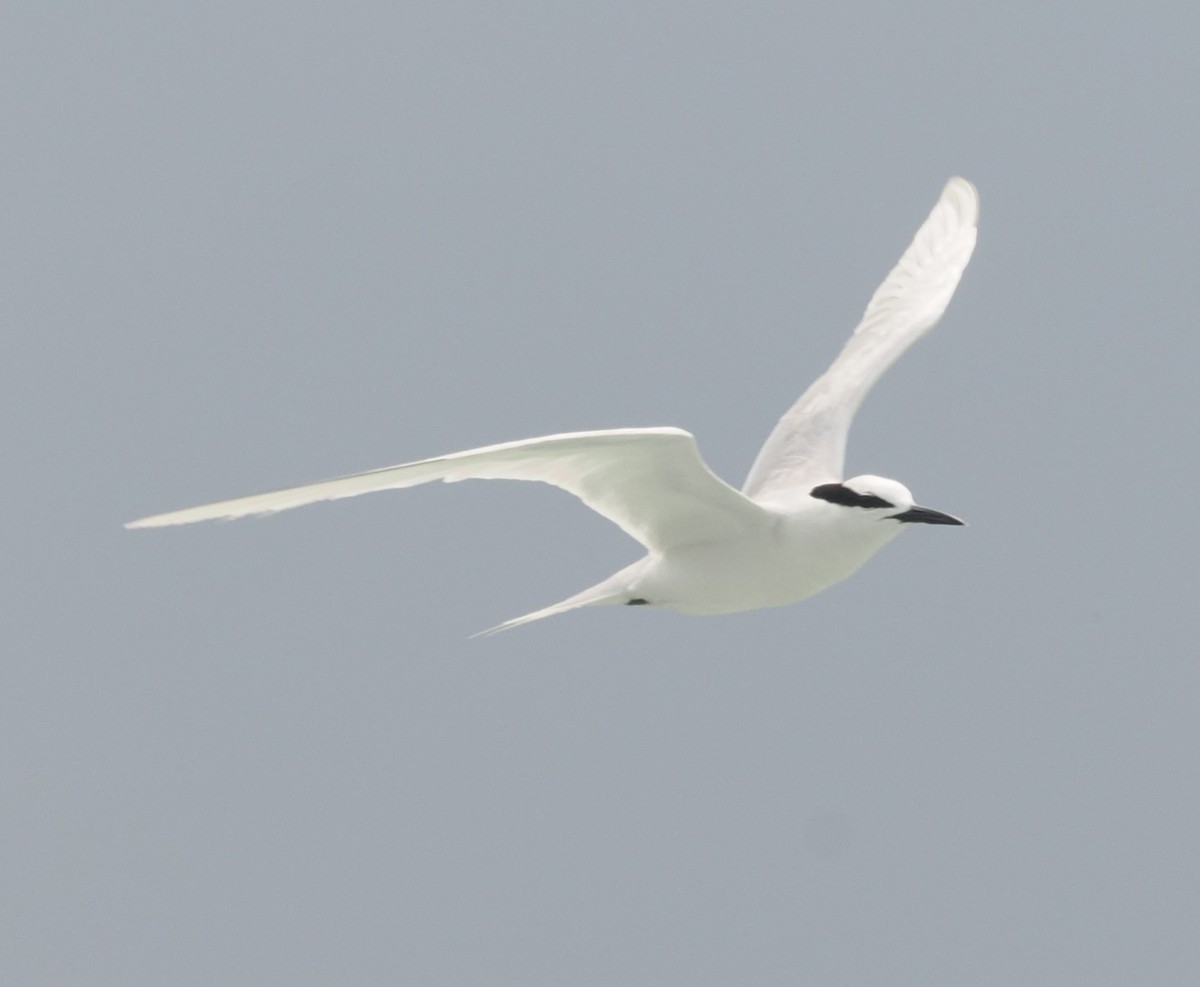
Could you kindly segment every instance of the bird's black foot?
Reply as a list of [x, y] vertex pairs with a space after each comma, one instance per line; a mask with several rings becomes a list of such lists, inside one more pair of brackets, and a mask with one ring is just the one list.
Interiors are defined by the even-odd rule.
[[643, 605], [647, 605], [648, 601], [643, 598], [632, 598], [626, 602], [626, 605], [634, 606]]

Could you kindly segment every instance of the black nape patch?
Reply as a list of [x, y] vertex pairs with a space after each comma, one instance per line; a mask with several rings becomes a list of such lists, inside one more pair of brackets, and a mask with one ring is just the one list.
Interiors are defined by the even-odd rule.
[[843, 506], [867, 508], [890, 508], [896, 506], [886, 500], [873, 494], [861, 494], [852, 490], [841, 483], [829, 483], [814, 487], [810, 492], [810, 496]]
[[634, 598], [627, 601], [626, 604], [632, 606], [647, 605], [648, 601], [643, 598]]

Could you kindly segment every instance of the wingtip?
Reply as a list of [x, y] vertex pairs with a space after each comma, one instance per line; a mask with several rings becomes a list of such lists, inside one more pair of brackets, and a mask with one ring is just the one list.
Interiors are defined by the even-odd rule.
[[122, 523], [123, 528], [127, 530], [133, 530], [153, 527], [162, 526], [162, 515], [157, 515], [153, 516], [149, 516]]
[[227, 519], [230, 515], [205, 512], [204, 508], [191, 508], [178, 511], [157, 515], [150, 516], [124, 523], [123, 527], [128, 530], [169, 527], [195, 523], [202, 521]]
[[127, 530], [132, 530], [170, 526], [181, 522], [176, 519], [176, 514], [181, 512], [173, 512], [168, 514], [149, 516], [123, 523], [123, 527]]
[[970, 225], [978, 225], [980, 203], [978, 190], [972, 182], [961, 176], [954, 176], [946, 184], [941, 195], [941, 199], [952, 204], [963, 219]]

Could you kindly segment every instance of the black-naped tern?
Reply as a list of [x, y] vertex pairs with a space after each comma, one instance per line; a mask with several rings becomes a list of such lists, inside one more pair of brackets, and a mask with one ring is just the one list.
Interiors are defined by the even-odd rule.
[[647, 555], [598, 584], [556, 604], [498, 625], [495, 632], [586, 605], [616, 604], [661, 606], [689, 614], [718, 614], [796, 603], [847, 577], [911, 523], [961, 525], [956, 517], [916, 505], [910, 491], [897, 481], [867, 474], [842, 480], [845, 444], [850, 423], [862, 400], [887, 368], [942, 317], [976, 244], [978, 193], [969, 181], [953, 177], [906, 252], [870, 300], [862, 320], [836, 360], [779, 421], [760, 452], [740, 493], [714, 475], [701, 458], [692, 434], [674, 427], [620, 429], [561, 434], [496, 445], [149, 517], [127, 524], [128, 528], [148, 528], [272, 513], [312, 503], [443, 480], [507, 479], [545, 482], [572, 493], [645, 546]]

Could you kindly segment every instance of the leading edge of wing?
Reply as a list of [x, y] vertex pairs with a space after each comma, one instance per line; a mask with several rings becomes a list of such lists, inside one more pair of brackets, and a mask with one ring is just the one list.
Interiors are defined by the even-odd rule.
[[742, 489], [755, 500], [771, 499], [795, 486], [805, 488], [812, 483], [841, 479], [847, 434], [856, 411], [869, 390], [904, 351], [938, 322], [950, 301], [975, 248], [980, 201], [975, 187], [966, 179], [956, 176], [947, 183], [934, 207], [893, 269], [875, 291], [856, 329], [828, 370], [815, 381], [781, 419], [760, 451]]
[[721, 525], [743, 522], [761, 509], [713, 474], [703, 462], [691, 434], [676, 427], [618, 429], [560, 434], [499, 444], [152, 516], [125, 524], [127, 528], [149, 528], [266, 515], [304, 505], [390, 489], [400, 489], [434, 481], [455, 482], [467, 479], [511, 479], [544, 482], [571, 492], [649, 548], [661, 550]]

